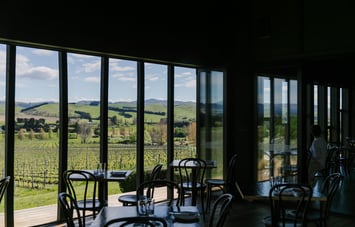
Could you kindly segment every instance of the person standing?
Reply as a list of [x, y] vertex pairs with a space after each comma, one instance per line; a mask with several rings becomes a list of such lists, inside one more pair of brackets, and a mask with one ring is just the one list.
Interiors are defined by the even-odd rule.
[[319, 170], [325, 168], [326, 163], [327, 151], [327, 142], [323, 136], [321, 136], [322, 132], [320, 126], [318, 125], [313, 125], [311, 131], [313, 138], [312, 145], [311, 143], [310, 149], [309, 147], [311, 157], [309, 162], [308, 171], [308, 181], [310, 184], [312, 183], [314, 178], [314, 174]]

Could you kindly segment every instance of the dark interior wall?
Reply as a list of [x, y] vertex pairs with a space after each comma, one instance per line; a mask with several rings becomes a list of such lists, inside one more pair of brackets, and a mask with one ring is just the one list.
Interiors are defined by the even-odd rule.
[[120, 56], [134, 57], [193, 65], [220, 66], [224, 64], [224, 60], [228, 57], [225, 42], [219, 42], [225, 38], [224, 24], [229, 23], [232, 14], [225, 13], [225, 6], [205, 5], [197, 7], [190, 4], [178, 3], [169, 6], [161, 4], [145, 3], [115, 4], [106, 2], [96, 3], [83, 2], [82, 6], [78, 5], [79, 1], [74, 6], [72, 2], [63, 1], [47, 5], [42, 3], [14, 0], [5, 2], [0, 11], [0, 38], [25, 42], [45, 44], [51, 46], [80, 50], [89, 50], [94, 52], [116, 54]]
[[255, 55], [257, 60], [288, 59], [300, 59], [304, 60], [318, 58], [342, 56], [348, 54], [354, 55], [355, 51], [355, 31], [354, 27], [355, 17], [354, 11], [355, 5], [354, 1], [342, 0], [336, 2], [332, 1], [323, 1], [319, 0], [311, 1], [300, 1], [296, 0], [286, 1], [278, 0], [270, 1], [256, 0], [253, 9], [252, 22], [254, 38]]

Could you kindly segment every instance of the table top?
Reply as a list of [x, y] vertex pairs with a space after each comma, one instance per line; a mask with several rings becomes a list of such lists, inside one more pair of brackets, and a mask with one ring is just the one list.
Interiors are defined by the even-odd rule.
[[[117, 218], [124, 217], [134, 217], [139, 215], [137, 211], [137, 206], [108, 206], [104, 207], [96, 217], [90, 227], [101, 227], [110, 220]], [[158, 217], [162, 217], [168, 220], [170, 226], [189, 226], [194, 227], [200, 226], [200, 222], [204, 218], [200, 217], [198, 222], [186, 223], [174, 221], [172, 220], [174, 219], [172, 213], [179, 211], [177, 207], [172, 208], [166, 205], [160, 204], [156, 204], [154, 214]], [[190, 212], [199, 213], [198, 207], [194, 206], [180, 206], [180, 212]]]
[[[205, 160], [206, 162], [206, 168], [217, 168], [217, 162], [214, 160]], [[174, 160], [170, 163], [170, 167], [176, 168], [180, 166], [179, 165], [180, 160]], [[193, 162], [189, 162], [187, 166], [193, 168], [198, 166], [196, 165], [194, 165]]]
[[[106, 172], [102, 174], [98, 174], [96, 170], [84, 170], [93, 173], [99, 180], [110, 181], [125, 181], [130, 175], [133, 171], [131, 170], [110, 170], [104, 171]], [[75, 175], [73, 175], [72, 174], [71, 179], [76, 180], [82, 180], [82, 177], [78, 175], [78, 177], [74, 179]]]
[[[270, 181], [264, 181], [262, 182], [258, 182], [255, 186], [255, 188], [250, 190], [250, 192], [243, 192], [243, 198], [246, 200], [252, 201], [255, 200], [269, 200]], [[320, 183], [316, 183], [316, 184], [313, 188], [313, 192], [311, 200], [314, 201], [327, 201], [327, 196], [320, 191]]]

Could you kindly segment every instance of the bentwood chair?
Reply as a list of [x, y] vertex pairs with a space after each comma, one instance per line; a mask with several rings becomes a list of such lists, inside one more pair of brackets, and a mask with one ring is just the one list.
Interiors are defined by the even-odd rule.
[[[79, 227], [84, 227], [82, 217], [79, 210], [76, 202], [74, 198], [69, 194], [65, 192], [61, 192], [58, 196], [59, 201], [64, 211], [64, 216], [68, 227], [74, 227], [78, 226]], [[75, 222], [77, 222], [77, 225], [75, 225]]]
[[[137, 199], [136, 194], [131, 194], [127, 195], [122, 195], [118, 197], [118, 201], [122, 203], [124, 205], [122, 206], [135, 205], [137, 204]], [[160, 173], [163, 166], [162, 164], [157, 164], [153, 169], [150, 176], [150, 181], [158, 179]]]
[[11, 177], [9, 176], [7, 176], [3, 178], [0, 181], [0, 204], [1, 202], [3, 197], [10, 182]]
[[312, 202], [309, 209], [307, 214], [305, 220], [308, 223], [314, 223], [318, 226], [322, 227], [323, 226], [325, 227], [327, 223], [327, 219], [329, 218], [329, 213], [330, 207], [336, 192], [338, 190], [341, 180], [344, 177], [339, 173], [332, 173], [325, 178], [321, 186], [321, 192], [325, 194], [327, 198], [326, 202]]
[[178, 166], [180, 182], [179, 185], [181, 189], [181, 196], [180, 194], [181, 201], [181, 205], [185, 205], [185, 196], [191, 196], [191, 204], [195, 207], [196, 200], [198, 195], [200, 195], [201, 206], [203, 215], [205, 218], [204, 197], [206, 188], [205, 177], [206, 167], [206, 163], [203, 159], [195, 158], [186, 158], [179, 161], [179, 166]]
[[83, 221], [83, 225], [85, 226], [86, 211], [91, 211], [95, 219], [96, 215], [101, 209], [104, 205], [104, 201], [100, 201], [98, 197], [98, 183], [99, 179], [92, 173], [84, 170], [66, 170], [63, 174], [66, 185], [69, 193], [75, 200], [77, 204], [77, 208], [82, 211]]
[[228, 164], [228, 166], [227, 175], [225, 179], [213, 179], [215, 178], [206, 179], [205, 181], [207, 188], [207, 202], [206, 207], [207, 211], [208, 211], [210, 207], [213, 188], [216, 187], [220, 189], [225, 193], [232, 193], [232, 188], [236, 187], [235, 181], [233, 181], [233, 172], [236, 162], [238, 154], [234, 154], [231, 158]]
[[270, 211], [271, 215], [264, 218], [263, 221], [266, 227], [273, 226], [271, 227], [287, 226], [291, 226], [295, 227], [302, 226], [306, 226], [306, 220], [305, 218], [308, 210], [312, 195], [313, 191], [311, 186], [307, 184], [276, 184], [270, 189], [269, 193]]
[[213, 205], [212, 210], [209, 221], [209, 223], [208, 227], [223, 227], [226, 219], [232, 206], [233, 196], [233, 195], [229, 193], [225, 193], [218, 196]]
[[140, 184], [136, 192], [136, 199], [142, 199], [142, 198], [146, 199], [150, 198], [150, 199], [154, 198], [154, 192], [156, 188], [166, 187], [167, 191], [167, 199], [166, 201], [168, 206], [179, 206], [181, 200], [180, 196], [181, 194], [181, 190], [178, 184], [175, 182], [167, 180], [153, 180], [151, 181], [147, 181]]
[[105, 223], [103, 227], [118, 226], [124, 227], [125, 226], [140, 226], [153, 227], [157, 226], [168, 227], [168, 222], [164, 218], [155, 216], [135, 216], [133, 217], [124, 217], [113, 219]]

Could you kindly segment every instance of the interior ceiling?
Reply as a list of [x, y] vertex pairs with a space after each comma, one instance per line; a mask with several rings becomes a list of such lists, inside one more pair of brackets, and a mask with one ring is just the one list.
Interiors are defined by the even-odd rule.
[[228, 38], [225, 26], [239, 20], [231, 20], [232, 14], [225, 13], [229, 4], [224, 5], [208, 3], [198, 7], [180, 2], [173, 5], [165, 5], [154, 3], [141, 3], [133, 2], [128, 4], [112, 3], [105, 1], [92, 3], [85, 1], [82, 6], [78, 8], [80, 0], [74, 7], [73, 2], [63, 1], [55, 3], [48, 1], [48, 5], [41, 3], [26, 1], [12, 0], [4, 3], [0, 10], [0, 38], [5, 39], [34, 43], [106, 53], [114, 53], [119, 55], [136, 57], [197, 65], [218, 65], [223, 64], [223, 59], [227, 58], [229, 48], [221, 40]]

